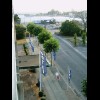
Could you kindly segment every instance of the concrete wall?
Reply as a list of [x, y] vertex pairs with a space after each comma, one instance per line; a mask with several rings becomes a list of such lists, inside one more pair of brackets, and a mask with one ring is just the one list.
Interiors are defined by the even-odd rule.
[[12, 100], [18, 100], [18, 96], [17, 85], [17, 80], [16, 67], [16, 59], [15, 46], [15, 39], [14, 26], [14, 13], [12, 12], [13, 15], [12, 18], [13, 16], [12, 21]]

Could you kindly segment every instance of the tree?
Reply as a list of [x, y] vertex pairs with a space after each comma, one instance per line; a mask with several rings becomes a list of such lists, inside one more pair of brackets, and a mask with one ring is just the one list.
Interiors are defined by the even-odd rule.
[[63, 22], [60, 28], [60, 31], [62, 35], [71, 36], [73, 36], [75, 32], [76, 33], [77, 33], [78, 36], [82, 35], [80, 33], [81, 29], [79, 28], [77, 24], [76, 25], [73, 21], [65, 20], [67, 21]]
[[23, 44], [24, 51], [27, 56], [29, 54], [28, 49], [26, 45], [27, 44]]
[[25, 35], [26, 27], [24, 27], [24, 26], [20, 24], [16, 24], [15, 26], [16, 32], [16, 37], [17, 39], [21, 39], [25, 38]]
[[77, 34], [75, 32], [74, 37], [74, 45], [77, 46]]
[[21, 19], [19, 17], [16, 13], [14, 16], [15, 25], [16, 24], [20, 24]]
[[32, 23], [28, 23], [27, 27], [27, 31], [31, 32], [29, 33], [32, 34], [34, 33], [34, 28], [37, 26], [35, 24], [31, 22]]
[[35, 26], [34, 29], [34, 35], [37, 36], [38, 36], [38, 34], [42, 32], [44, 28], [43, 28], [40, 26]]
[[61, 13], [60, 12], [53, 9], [46, 14], [48, 15], [60, 15]]
[[47, 20], [41, 20], [41, 24], [47, 24]]
[[82, 84], [82, 91], [85, 96], [87, 96], [87, 80], [85, 79], [81, 82]]
[[46, 26], [48, 22], [47, 20], [41, 20], [41, 24], [44, 24], [44, 28], [46, 29]]
[[48, 22], [51, 24], [56, 24], [56, 20], [54, 19], [53, 19]]
[[38, 35], [38, 39], [41, 44], [45, 43], [43, 42], [51, 38], [52, 37], [51, 33], [45, 30], [44, 30]]
[[29, 37], [30, 34], [27, 30], [25, 33], [25, 37]]
[[83, 32], [82, 35], [82, 42], [85, 47], [86, 41], [86, 32]]
[[84, 29], [86, 32], [87, 24], [87, 11], [80, 11], [82, 12], [78, 12], [75, 16], [81, 19], [83, 23]]
[[44, 47], [44, 51], [47, 53], [51, 53], [51, 67], [52, 65], [52, 52], [57, 52], [57, 51], [59, 48], [59, 43], [56, 39], [52, 38], [48, 39], [48, 40], [44, 42], [43, 47]]
[[79, 27], [80, 27], [82, 30], [83, 26], [81, 22], [76, 20], [72, 20], [72, 22], [73, 22]]

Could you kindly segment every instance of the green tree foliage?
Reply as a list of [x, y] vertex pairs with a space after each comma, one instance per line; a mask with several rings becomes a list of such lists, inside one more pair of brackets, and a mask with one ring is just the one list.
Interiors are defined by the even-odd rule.
[[85, 47], [86, 44], [86, 32], [83, 32], [82, 35], [82, 42]]
[[85, 96], [87, 96], [87, 80], [84, 80], [80, 83], [82, 83], [82, 91]]
[[37, 24], [34, 28], [34, 35], [37, 36], [38, 36], [38, 34], [42, 32], [44, 28], [40, 27], [42, 26], [37, 26]]
[[87, 11], [79, 11], [81, 12], [77, 12], [75, 15], [75, 17], [80, 18], [82, 20], [85, 32], [86, 32], [87, 26]]
[[79, 28], [83, 29], [84, 25], [83, 27], [82, 22], [76, 20], [72, 20], [72, 22], [74, 22]]
[[28, 54], [28, 49], [26, 45], [27, 44], [23, 44], [24, 51], [27, 56]]
[[23, 25], [19, 24], [17, 24], [15, 25], [16, 33], [16, 39], [21, 39], [25, 38], [25, 33], [26, 29]]
[[71, 36], [73, 36], [75, 32], [76, 33], [77, 33], [78, 36], [82, 35], [80, 33], [81, 29], [79, 28], [77, 24], [76, 25], [73, 21], [65, 20], [67, 21], [63, 22], [60, 28], [60, 31], [62, 35]]
[[43, 96], [43, 92], [41, 90], [39, 93], [39, 97], [42, 97]]
[[47, 24], [47, 20], [41, 20], [41, 24]]
[[77, 34], [75, 32], [74, 37], [74, 45], [77, 46]]
[[45, 53], [46, 52], [47, 53], [51, 53], [51, 67], [52, 65], [52, 52], [56, 52], [59, 48], [59, 43], [56, 39], [52, 38], [48, 39], [50, 40], [45, 41], [43, 45]]
[[56, 20], [54, 19], [52, 20], [50, 20], [49, 23], [52, 24], [56, 24]]
[[19, 18], [17, 14], [15, 14], [14, 17], [15, 24], [20, 24], [21, 19]]
[[42, 98], [41, 96], [41, 100], [46, 100], [46, 97], [44, 95]]
[[38, 35], [38, 39], [41, 44], [45, 43], [43, 42], [51, 38], [52, 37], [51, 33], [45, 30], [44, 30]]
[[33, 23], [31, 22], [29, 23], [28, 23], [27, 27], [27, 31], [31, 32], [30, 33], [30, 34], [34, 34], [34, 28], [37, 26]]
[[30, 34], [27, 30], [25, 33], [26, 37], [29, 37]]
[[48, 39], [48, 40], [44, 42], [43, 47], [44, 47], [44, 51], [47, 53], [49, 53], [53, 51], [56, 52], [59, 48], [59, 43], [56, 39], [52, 38]]

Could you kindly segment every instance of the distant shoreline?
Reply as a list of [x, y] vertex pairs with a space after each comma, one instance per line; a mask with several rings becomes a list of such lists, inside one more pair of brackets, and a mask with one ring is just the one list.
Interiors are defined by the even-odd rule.
[[22, 24], [24, 22], [40, 22], [42, 20], [50, 20], [54, 19], [58, 22], [62, 22], [66, 20], [76, 20], [81, 21], [81, 19], [77, 18], [73, 18], [65, 16], [39, 16], [29, 17], [23, 16], [19, 16], [21, 19]]

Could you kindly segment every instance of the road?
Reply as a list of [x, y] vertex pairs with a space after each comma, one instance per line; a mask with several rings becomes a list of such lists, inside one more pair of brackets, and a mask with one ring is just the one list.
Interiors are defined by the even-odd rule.
[[81, 81], [86, 78], [87, 78], [87, 48], [83, 47], [85, 48], [81, 47], [73, 47], [69, 42], [64, 39], [66, 38], [53, 34], [58, 30], [51, 30], [49, 27], [48, 29], [59, 42], [60, 44], [60, 49], [57, 53], [57, 57], [56, 62], [60, 67], [60, 70], [61, 68], [63, 74], [67, 76], [65, 77], [68, 77], [68, 69], [69, 67], [72, 71], [71, 85], [78, 91], [81, 93]]
[[[58, 52], [57, 53], [56, 62], [59, 66], [61, 68], [57, 68], [60, 70], [61, 69], [64, 76], [67, 76], [63, 78], [65, 78], [65, 81], [68, 77], [68, 69], [71, 69], [72, 73], [71, 81], [70, 85], [80, 93], [81, 93], [81, 81], [86, 78], [87, 78], [87, 57], [79, 52], [76, 52], [75, 48], [71, 46], [70, 46], [68, 42], [64, 42], [64, 38], [61, 37], [53, 34], [54, 37], [58, 40], [60, 44], [60, 48]], [[55, 32], [51, 30], [52, 34], [53, 33]]]
[[[71, 45], [67, 42], [64, 42], [67, 40], [64, 40], [64, 38], [53, 34], [53, 35], [57, 40], [58, 38], [58, 40], [60, 44], [60, 48], [56, 55], [57, 55], [56, 63], [59, 65], [58, 69], [61, 74], [63, 78], [63, 80], [61, 81], [59, 81], [60, 88], [61, 87], [65, 88], [66, 86], [67, 85], [62, 83], [64, 83], [63, 81], [67, 82], [68, 84], [68, 69], [71, 69], [72, 73], [71, 82], [69, 84], [71, 88], [79, 93], [79, 95], [82, 95], [81, 90], [81, 81], [86, 78], [87, 78], [87, 59], [86, 55], [79, 53], [81, 52], [76, 51], [75, 47], [69, 46]], [[55, 73], [54, 69], [50, 69], [53, 75], [55, 74]], [[51, 31], [52, 33], [56, 32], [53, 30], [48, 30]], [[51, 81], [50, 83], [52, 84], [52, 82], [51, 80], [47, 80], [47, 81]], [[44, 85], [50, 84], [48, 83]], [[52, 74], [47, 75], [49, 76]], [[50, 85], [49, 87], [51, 87]]]
[[[52, 72], [51, 70], [53, 69], [49, 67], [48, 66], [47, 71], [48, 72], [47, 76], [43, 76], [42, 74], [42, 86], [45, 87], [48, 92], [49, 95], [48, 96], [49, 99], [52, 100], [69, 100], [69, 99], [65, 92], [60, 85], [58, 81], [62, 81], [61, 80], [57, 80], [55, 76]], [[80, 99], [76, 99], [76, 98], [73, 100], [78, 100]]]
[[[81, 99], [77, 96], [76, 95], [76, 94], [72, 92], [72, 91], [68, 86], [66, 83], [69, 81], [65, 82], [67, 81], [64, 79], [66, 75], [64, 77], [64, 74], [62, 78], [60, 74], [60, 79], [61, 80], [57, 80], [55, 76], [55, 73], [58, 72], [56, 66], [54, 67], [55, 66], [51, 67], [48, 67], [47, 69], [48, 71], [47, 76], [44, 77], [42, 74], [42, 83], [45, 88], [47, 92], [48, 99], [46, 100], [83, 100]], [[31, 54], [32, 50], [31, 49], [28, 45], [29, 49], [31, 55], [32, 53]], [[39, 69], [37, 69], [37, 73], [39, 74]], [[26, 39], [27, 41], [28, 43], [28, 39]], [[32, 37], [31, 40], [33, 40]], [[62, 73], [61, 74], [63, 74], [63, 70]], [[61, 70], [60, 71], [61, 73]]]

